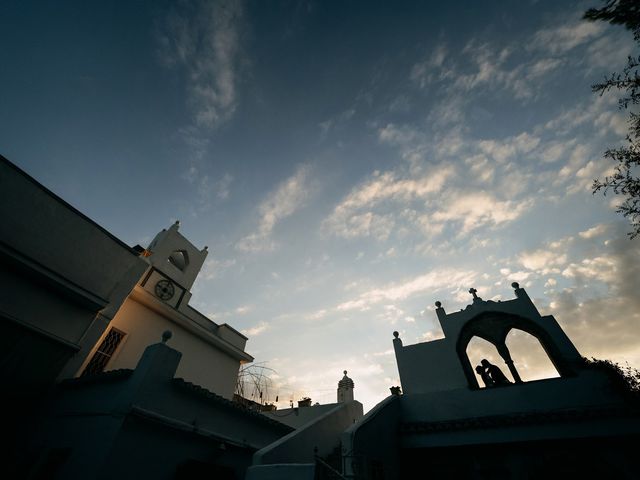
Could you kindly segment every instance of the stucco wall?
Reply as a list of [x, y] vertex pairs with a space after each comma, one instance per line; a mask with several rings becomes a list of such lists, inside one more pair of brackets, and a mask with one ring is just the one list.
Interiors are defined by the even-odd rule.
[[[94, 294], [112, 302], [115, 309], [103, 313], [108, 316], [114, 312], [143, 272], [146, 266], [131, 249], [85, 216], [0, 157], [0, 190], [2, 197], [0, 204], [0, 239], [26, 256]], [[119, 283], [125, 283], [123, 290], [116, 287]]]
[[[57, 362], [57, 369], [49, 369], [49, 377], [44, 379], [38, 369], [44, 359], [30, 354], [26, 343], [21, 351], [14, 351], [12, 361], [17, 362], [18, 354], [26, 376], [31, 369], [34, 382], [37, 376], [43, 390], [58, 378], [72, 375], [84, 360], [110, 320], [145, 270], [146, 264], [125, 244], [5, 159], [0, 156], [0, 262], [0, 283], [3, 287], [3, 294], [0, 298], [0, 314], [14, 322], [48, 335], [50, 340], [71, 351], [67, 362], [58, 362], [58, 356], [49, 360], [50, 364]], [[9, 390], [17, 391], [16, 387], [8, 386]]]
[[173, 379], [181, 359], [181, 353], [163, 344], [155, 344], [148, 348], [133, 372], [115, 372], [68, 381], [58, 387], [54, 401], [50, 402], [45, 421], [41, 423], [41, 429], [32, 439], [32, 448], [44, 455], [52, 448], [70, 448], [71, 455], [62, 467], [59, 478], [173, 478], [177, 468], [190, 460], [221, 466], [233, 466], [237, 478], [241, 478], [255, 450], [273, 442], [290, 431], [287, 427], [245, 410], [182, 382]]
[[255, 453], [253, 460], [254, 465], [293, 463], [314, 463], [314, 448], [317, 448], [319, 456], [324, 457], [330, 454], [340, 443], [340, 436], [343, 431], [363, 417], [363, 405], [355, 400], [351, 402], [338, 404], [332, 409], [272, 444]]
[[0, 302], [0, 311], [9, 316], [15, 318], [21, 322], [41, 329], [74, 344], [79, 344], [88, 327], [93, 320], [97, 312], [95, 307], [80, 304], [76, 301], [45, 285], [33, 276], [7, 267], [6, 270], [0, 262], [0, 285], [2, 285], [2, 298]]
[[392, 480], [397, 478], [398, 470], [398, 432], [401, 407], [399, 396], [389, 396], [368, 412], [361, 421], [347, 429], [342, 435], [342, 452], [345, 468], [345, 476], [356, 479], [383, 478]]
[[403, 347], [398, 338], [394, 340], [395, 353], [402, 386], [402, 391], [407, 394], [419, 393], [460, 388], [466, 386], [467, 382], [456, 353], [455, 346], [450, 340], [445, 338]]
[[315, 419], [333, 409], [339, 404], [334, 403], [332, 404], [320, 405], [305, 407], [300, 407], [281, 409], [271, 412], [263, 412], [263, 415], [295, 428], [298, 428]]
[[599, 372], [583, 372], [580, 376], [571, 378], [553, 378], [499, 387], [476, 390], [465, 388], [456, 390], [401, 396], [403, 422], [430, 422], [515, 413], [524, 413], [542, 411], [548, 411], [595, 406], [619, 405], [622, 399], [612, 393], [608, 379]]
[[240, 363], [172, 321], [129, 297], [111, 323], [112, 326], [121, 330], [127, 334], [121, 346], [108, 366], [108, 370], [123, 368], [134, 368], [146, 346], [160, 341], [163, 331], [170, 330], [173, 334], [169, 343], [171, 347], [183, 353], [183, 357], [175, 376], [199, 385], [228, 399], [232, 399]]

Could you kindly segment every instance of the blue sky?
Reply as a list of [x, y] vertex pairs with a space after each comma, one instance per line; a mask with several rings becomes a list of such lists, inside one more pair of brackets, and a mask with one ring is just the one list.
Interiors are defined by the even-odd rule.
[[[592, 95], [590, 85], [623, 64], [634, 47], [631, 34], [621, 28], [580, 20], [590, 2], [457, 2], [456, 6], [425, 2], [203, 2], [5, 2], [0, 9], [0, 153], [127, 243], [146, 245], [157, 232], [179, 218], [183, 235], [211, 252], [194, 289], [193, 305], [219, 323], [226, 322], [249, 335], [248, 350], [260, 364], [275, 370], [270, 391], [285, 405], [306, 395], [322, 403], [335, 401], [335, 388], [345, 368], [356, 383], [356, 395], [369, 409], [400, 382], [391, 349], [392, 331], [398, 330], [406, 345], [440, 336], [432, 305], [439, 299], [448, 311], [465, 307], [471, 300], [468, 290], [473, 285], [484, 299], [511, 299], [513, 280], [525, 286], [543, 314], [554, 314], [583, 354], [640, 365], [639, 243], [626, 238], [627, 225], [614, 213], [616, 198], [591, 195], [590, 183], [611, 168], [601, 157], [606, 147], [623, 142], [627, 118], [617, 110], [616, 97]], [[548, 365], [516, 335], [511, 353], [526, 378], [549, 375]]]

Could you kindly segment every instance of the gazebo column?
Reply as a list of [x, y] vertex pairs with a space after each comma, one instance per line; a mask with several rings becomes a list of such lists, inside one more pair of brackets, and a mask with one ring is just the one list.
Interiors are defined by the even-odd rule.
[[522, 383], [521, 377], [518, 372], [510, 355], [510, 353], [504, 341], [503, 341], [496, 345], [498, 352], [505, 362], [509, 369], [516, 383]]

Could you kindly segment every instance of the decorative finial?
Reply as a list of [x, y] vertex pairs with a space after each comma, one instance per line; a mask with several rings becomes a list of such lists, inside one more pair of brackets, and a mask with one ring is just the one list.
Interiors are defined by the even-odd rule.
[[441, 308], [442, 304], [440, 301], [436, 301], [435, 304], [435, 305], [437, 308]]
[[347, 370], [345, 370], [343, 371], [344, 375], [347, 375]]
[[205, 245], [204, 248], [205, 251], [208, 250], [208, 246]]
[[470, 288], [469, 291], [469, 293], [473, 295], [474, 300], [478, 298], [477, 294], [477, 290], [474, 288]]
[[178, 220], [176, 220], [174, 224], [174, 225], [178, 226], [180, 225], [180, 221]]
[[511, 284], [512, 288], [517, 289], [519, 288], [519, 284], [518, 282], [514, 282]]
[[394, 331], [393, 334], [393, 336], [397, 339], [399, 337], [399, 333], [398, 331]]
[[172, 336], [172, 332], [169, 330], [167, 330], [163, 332], [162, 337], [162, 343], [167, 343], [167, 342]]

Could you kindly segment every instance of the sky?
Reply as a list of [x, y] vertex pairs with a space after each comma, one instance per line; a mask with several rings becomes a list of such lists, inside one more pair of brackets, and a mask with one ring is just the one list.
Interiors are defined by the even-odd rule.
[[[597, 96], [589, 86], [623, 65], [634, 48], [632, 35], [621, 27], [581, 20], [582, 13], [597, 1], [388, 2], [366, 1], [143, 1], [3, 2], [0, 8], [0, 153], [129, 245], [147, 245], [156, 233], [180, 219], [182, 234], [210, 252], [193, 290], [192, 305], [217, 323], [228, 323], [248, 336], [247, 350], [271, 380], [267, 394], [282, 407], [307, 395], [320, 404], [335, 402], [337, 383], [346, 369], [355, 383], [355, 397], [369, 410], [400, 382], [392, 348], [393, 330], [407, 345], [442, 337], [433, 302], [440, 300], [447, 311], [456, 311], [471, 303], [470, 286], [484, 299], [512, 299], [514, 280], [525, 288], [542, 314], [553, 314], [583, 355], [640, 366], [640, 240], [628, 240], [628, 225], [615, 211], [618, 198], [591, 194], [590, 184], [612, 168], [601, 156], [608, 147], [622, 144], [628, 126], [614, 94]], [[525, 380], [552, 376], [553, 370], [530, 337], [515, 335], [507, 340], [517, 367]], [[468, 356], [492, 358], [481, 342], [473, 342]]]

